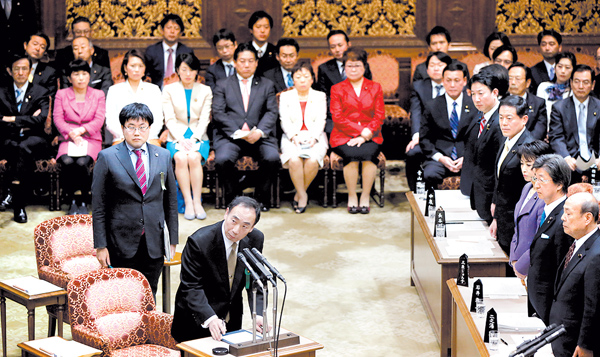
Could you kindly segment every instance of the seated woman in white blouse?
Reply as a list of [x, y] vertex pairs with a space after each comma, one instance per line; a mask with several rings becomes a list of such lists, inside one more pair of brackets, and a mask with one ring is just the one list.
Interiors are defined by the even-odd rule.
[[555, 80], [550, 82], [542, 82], [538, 87], [537, 92], [537, 96], [545, 100], [548, 118], [549, 122], [553, 104], [557, 101], [568, 97], [572, 95], [570, 84], [571, 75], [574, 68], [577, 64], [576, 58], [574, 54], [570, 52], [563, 52], [556, 55], [555, 74]]
[[311, 89], [315, 77], [312, 67], [309, 63], [303, 62], [298, 64], [291, 70], [294, 83], [293, 89], [280, 94], [279, 107], [281, 126], [284, 133], [281, 140], [281, 156], [282, 166], [289, 169], [290, 176], [296, 190], [293, 207], [296, 213], [304, 213], [308, 203], [307, 189], [316, 176], [319, 169], [323, 164], [323, 159], [327, 152], [328, 142], [324, 129], [327, 115], [327, 101], [325, 93]]
[[146, 69], [144, 55], [140, 50], [134, 49], [129, 51], [125, 54], [121, 68], [121, 72], [126, 80], [124, 82], [113, 85], [109, 88], [106, 99], [106, 126], [108, 130], [112, 135], [113, 145], [123, 141], [123, 135], [118, 115], [124, 106], [135, 102], [145, 104], [149, 107], [153, 115], [154, 122], [151, 127], [148, 142], [157, 146], [161, 145], [159, 138], [160, 132], [163, 126], [162, 95], [160, 88], [152, 83], [143, 82], [146, 73]]

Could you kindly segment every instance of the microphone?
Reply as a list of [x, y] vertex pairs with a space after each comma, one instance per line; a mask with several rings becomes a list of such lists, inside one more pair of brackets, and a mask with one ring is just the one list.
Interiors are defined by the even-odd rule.
[[541, 348], [547, 344], [551, 343], [553, 341], [565, 333], [566, 333], [566, 328], [565, 330], [564, 325], [561, 324], [558, 328], [554, 329], [554, 331], [548, 336], [542, 339], [537, 341], [537, 343], [533, 346], [532, 346], [524, 352], [523, 351], [523, 356], [532, 356]]
[[267, 271], [264, 267], [256, 258], [248, 248], [244, 248], [243, 251], [245, 253], [246, 257], [250, 259], [251, 263], [259, 270], [261, 274], [267, 278], [275, 287], [276, 282], [273, 278], [273, 274], [272, 276], [271, 272]]
[[264, 286], [261, 281], [259, 277], [248, 262], [245, 257], [241, 252], [238, 252], [238, 258], [245, 266], [248, 271], [249, 271], [253, 278], [261, 288], [264, 292]]
[[259, 252], [257, 248], [252, 248], [252, 252], [259, 260], [263, 262], [272, 273], [279, 279], [285, 283], [286, 283], [285, 279], [274, 266], [270, 264], [266, 258]]

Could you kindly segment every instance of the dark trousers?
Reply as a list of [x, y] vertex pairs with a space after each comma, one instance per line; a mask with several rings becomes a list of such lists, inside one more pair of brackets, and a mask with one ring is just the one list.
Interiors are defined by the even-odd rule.
[[425, 158], [423, 154], [419, 145], [417, 145], [406, 153], [405, 168], [407, 180], [410, 190], [414, 192], [416, 189], [417, 174], [420, 167]]
[[459, 176], [461, 172], [455, 173], [450, 171], [440, 162], [429, 159], [423, 162], [423, 177], [427, 184], [437, 188], [437, 185], [442, 183], [445, 178], [453, 176]]
[[89, 167], [94, 162], [91, 156], [75, 157], [71, 157], [65, 154], [59, 157], [58, 160], [61, 166], [61, 178], [63, 189], [69, 201], [74, 199], [74, 191], [81, 190], [83, 202], [89, 202], [89, 194], [91, 187], [91, 176]]

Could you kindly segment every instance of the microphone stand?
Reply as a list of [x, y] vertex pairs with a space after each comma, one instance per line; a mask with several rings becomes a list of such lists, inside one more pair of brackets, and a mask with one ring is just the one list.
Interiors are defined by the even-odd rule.
[[268, 287], [268, 283], [265, 281], [263, 285], [263, 337], [263, 341], [269, 339], [268, 325], [267, 312]]
[[257, 326], [256, 319], [256, 307], [257, 289], [257, 285], [255, 280], [253, 283], [252, 293], [253, 297], [252, 319], [252, 343], [256, 343]]

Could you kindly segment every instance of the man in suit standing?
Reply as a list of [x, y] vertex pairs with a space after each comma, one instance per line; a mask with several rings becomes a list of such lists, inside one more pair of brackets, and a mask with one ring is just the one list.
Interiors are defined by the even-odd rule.
[[557, 269], [565, 256], [572, 242], [571, 238], [565, 234], [561, 220], [566, 195], [570, 181], [570, 170], [564, 159], [557, 154], [541, 155], [534, 163], [533, 168], [535, 175], [532, 180], [539, 197], [545, 202], [544, 210], [541, 217], [540, 225], [534, 237], [530, 247], [530, 265], [528, 273], [528, 288], [529, 314], [535, 313], [548, 326], [550, 309], [552, 303], [554, 287]]
[[[554, 151], [565, 159], [572, 171], [572, 182], [580, 182], [582, 170], [577, 168], [577, 156], [587, 162], [599, 149], [600, 144], [597, 133], [598, 123], [600, 116], [600, 100], [589, 95], [594, 85], [594, 72], [589, 66], [580, 64], [573, 69], [571, 84], [573, 96], [557, 102], [552, 107], [549, 136], [550, 143]], [[600, 159], [595, 163], [600, 165]]]
[[496, 157], [496, 177], [492, 205], [493, 219], [490, 229], [491, 235], [496, 238], [500, 246], [506, 254], [510, 254], [510, 245], [514, 232], [514, 214], [515, 206], [518, 201], [525, 182], [521, 169], [520, 158], [517, 154], [519, 146], [534, 141], [526, 127], [528, 120], [528, 108], [526, 102], [522, 97], [512, 95], [501, 100], [499, 108], [499, 121], [502, 135], [506, 138]]
[[28, 197], [32, 189], [32, 176], [35, 166], [35, 161], [48, 155], [47, 150], [48, 144], [44, 130], [44, 124], [49, 112], [49, 94], [47, 89], [29, 82], [28, 79], [31, 72], [31, 61], [25, 53], [14, 55], [7, 69], [13, 80], [9, 85], [0, 88], [0, 158], [8, 160], [9, 170], [6, 176], [7, 182], [11, 182], [11, 188], [0, 204], [0, 212], [12, 205], [14, 213], [14, 221], [18, 223], [26, 223], [28, 218], [25, 209]]
[[248, 27], [252, 36], [252, 41], [250, 42], [256, 51], [257, 52], [258, 64], [256, 71], [256, 76], [261, 76], [267, 71], [280, 65], [279, 64], [276, 58], [276, 47], [268, 41], [273, 24], [273, 19], [267, 12], [260, 10], [253, 13], [249, 18]]
[[[71, 24], [71, 30], [73, 38], [80, 37], [82, 36], [91, 39], [93, 38], [93, 31], [91, 27], [91, 23], [89, 19], [85, 17], [76, 17]], [[65, 71], [68, 67], [69, 63], [75, 59], [72, 44], [61, 49], [57, 50], [55, 57], [55, 64], [54, 68], [59, 71]], [[96, 45], [92, 57], [92, 61], [104, 67], [110, 68], [110, 61], [108, 51]]]
[[[74, 58], [83, 60], [90, 65], [90, 77], [89, 86], [95, 89], [102, 90], [106, 96], [110, 86], [113, 84], [112, 78], [112, 74], [109, 68], [103, 67], [93, 61], [94, 46], [89, 38], [83, 37], [74, 38], [72, 45], [74, 53]], [[61, 79], [61, 87], [64, 88], [69, 87], [72, 85], [65, 71]]]
[[0, 0], [0, 19], [0, 47], [3, 51], [0, 55], [0, 60], [3, 65], [10, 59], [10, 51], [19, 51], [23, 42], [26, 41], [29, 34], [37, 32], [40, 27], [38, 14], [36, 10], [35, 2], [32, 0]]
[[184, 26], [181, 17], [175, 14], [166, 14], [160, 24], [163, 35], [163, 40], [147, 47], [145, 53], [146, 66], [147, 70], [146, 74], [150, 77], [152, 83], [158, 86], [162, 89], [163, 85], [163, 80], [172, 76], [176, 76], [175, 63], [177, 55], [184, 53], [193, 53], [192, 49], [183, 44], [179, 40], [184, 30]]
[[[147, 143], [150, 126], [153, 122], [152, 112], [145, 104], [132, 103], [125, 106], [118, 115], [123, 130], [124, 142], [101, 151], [94, 168], [92, 186], [93, 224], [94, 247], [99, 261], [102, 267], [119, 267], [132, 268], [142, 272], [147, 279], [155, 297], [159, 278], [164, 262], [164, 254], [174, 255], [178, 239], [177, 190], [169, 151]], [[170, 252], [165, 252], [163, 236], [166, 230], [169, 234], [170, 242]]]
[[564, 205], [564, 212], [562, 216], [564, 232], [575, 239], [565, 258], [561, 263], [558, 269], [556, 282], [554, 286], [554, 299], [550, 311], [550, 323], [565, 325], [566, 334], [551, 342], [554, 356], [596, 356], [600, 354], [600, 303], [600, 241], [597, 223], [598, 217], [598, 202], [591, 193], [585, 193], [577, 193], [568, 198]]
[[[430, 53], [435, 52], [441, 52], [448, 53], [449, 48], [451, 40], [451, 36], [448, 30], [441, 26], [434, 26], [426, 36], [426, 40]], [[413, 82], [429, 78], [428, 67], [426, 63], [421, 63], [417, 65], [413, 74]], [[453, 58], [452, 62], [456, 62], [462, 64], [466, 68], [468, 68], [467, 65], [454, 59]], [[470, 77], [467, 69], [467, 81]]]
[[43, 33], [40, 32], [30, 35], [29, 40], [23, 43], [25, 51], [32, 62], [32, 66], [30, 75], [28, 79], [30, 83], [39, 85], [47, 89], [52, 97], [55, 95], [58, 88], [58, 76], [55, 69], [46, 63], [40, 62], [46, 53], [47, 47], [49, 43], [49, 38]]
[[213, 138], [215, 153], [215, 163], [225, 184], [225, 198], [227, 203], [237, 195], [241, 193], [237, 171], [235, 165], [238, 158], [244, 155], [252, 156], [259, 161], [261, 180], [257, 187], [257, 200], [263, 204], [263, 211], [269, 210], [270, 204], [270, 190], [272, 179], [279, 167], [280, 160], [275, 130], [278, 117], [278, 107], [274, 85], [269, 79], [255, 75], [258, 60], [255, 48], [249, 43], [244, 43], [239, 45], [234, 54], [234, 59], [236, 66], [236, 75], [219, 81], [213, 94], [213, 116], [212, 121], [214, 128]]
[[537, 140], [545, 140], [547, 135], [548, 119], [545, 101], [534, 94], [528, 92], [532, 80], [531, 69], [520, 62], [516, 62], [510, 66], [508, 70], [509, 82], [509, 94], [521, 97], [526, 100], [526, 104], [528, 108], [527, 117], [528, 115], [527, 128], [533, 138]]
[[212, 40], [217, 52], [219, 59], [207, 68], [205, 77], [206, 83], [211, 89], [214, 92], [218, 80], [226, 78], [235, 74], [235, 70], [233, 57], [234, 52], [238, 45], [235, 36], [232, 31], [222, 28], [214, 35]]
[[272, 81], [275, 86], [276, 92], [280, 92], [286, 89], [293, 87], [294, 85], [291, 72], [298, 61], [300, 47], [295, 39], [287, 38], [281, 38], [278, 42], [276, 48], [276, 57], [280, 65], [265, 72], [264, 76]]
[[558, 53], [562, 51], [562, 35], [554, 30], [543, 30], [538, 34], [537, 38], [543, 58], [544, 59], [531, 68], [532, 72], [532, 82], [530, 88], [530, 93], [537, 93], [537, 88], [541, 83], [550, 81], [555, 78], [555, 65], [556, 63], [555, 58]]
[[[224, 220], [198, 230], [189, 237], [182, 254], [181, 282], [176, 295], [174, 316], [171, 332], [174, 339], [181, 342], [211, 336], [218, 342], [227, 331], [241, 330], [243, 309], [242, 294], [246, 279], [244, 275], [244, 264], [237, 261], [237, 254], [246, 248], [251, 249], [255, 248], [262, 252], [264, 240], [263, 232], [253, 228], [259, 221], [261, 212], [259, 203], [252, 198], [239, 196], [230, 203], [224, 215]], [[256, 305], [258, 331], [262, 332], [263, 320], [262, 316], [263, 294], [258, 288]], [[248, 288], [248, 301], [252, 311], [252, 295]]]

